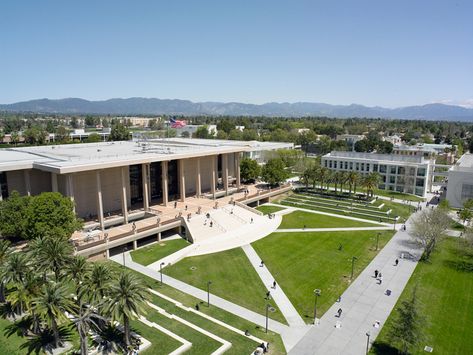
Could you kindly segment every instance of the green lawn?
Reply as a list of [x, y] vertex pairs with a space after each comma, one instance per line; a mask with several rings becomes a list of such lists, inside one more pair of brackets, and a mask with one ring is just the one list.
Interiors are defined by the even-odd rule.
[[164, 240], [159, 243], [154, 244], [132, 251], [131, 252], [131, 256], [134, 261], [138, 263], [146, 266], [171, 254], [189, 245], [190, 245], [186, 240], [182, 239], [174, 239], [168, 241]]
[[[263, 328], [233, 314], [214, 306], [208, 307], [200, 300], [190, 295], [184, 293], [167, 285], [160, 285], [159, 281], [153, 279], [147, 276], [129, 269], [129, 271], [143, 280], [148, 286], [169, 297], [170, 297], [188, 307], [193, 307], [197, 304], [200, 304], [200, 311], [230, 325], [241, 330], [247, 330], [253, 335], [271, 343], [271, 354], [286, 354], [285, 349], [281, 339], [280, 335], [269, 330], [266, 334]], [[201, 319], [196, 322], [194, 316], [186, 312], [174, 311], [175, 306], [157, 297], [153, 297], [152, 300], [155, 304], [190, 321], [194, 322], [205, 329], [211, 325], [204, 326], [205, 322]], [[242, 346], [248, 346], [245, 350], [239, 353], [251, 353], [254, 349], [254, 343], [247, 343], [243, 337], [243, 342], [240, 338], [237, 342], [236, 349], [242, 349]], [[115, 262], [106, 261], [115, 270], [121, 270], [121, 266]], [[172, 347], [172, 344], [165, 344], [167, 349]], [[146, 330], [153, 329], [145, 326]], [[173, 340], [169, 338], [166, 342]], [[143, 333], [146, 338], [147, 333]], [[222, 328], [221, 332], [226, 331]], [[147, 353], [152, 354], [151, 350]], [[160, 325], [166, 326], [166, 323]]]
[[155, 328], [149, 327], [143, 323], [137, 320], [131, 321], [131, 326], [134, 331], [142, 336], [146, 339], [151, 342], [151, 346], [141, 353], [146, 355], [163, 354], [168, 354], [176, 349], [181, 346], [180, 342], [163, 333]]
[[278, 212], [278, 211], [286, 209], [284, 207], [272, 206], [261, 205], [261, 206], [255, 208], [259, 211], [265, 214], [266, 215], [272, 213]]
[[340, 218], [302, 211], [296, 211], [289, 214], [284, 215], [282, 222], [279, 227], [280, 229], [299, 228], [303, 228], [305, 224], [306, 228], [324, 228], [357, 227], [372, 227], [376, 226], [375, 224], [362, 222], [357, 221], [348, 219]]
[[[203, 290], [207, 290], [207, 282], [211, 280], [211, 293], [259, 313], [264, 315], [266, 302], [265, 298], [266, 294], [266, 288], [241, 248], [237, 248], [212, 254], [186, 258], [171, 266], [164, 268], [163, 273], [199, 288]], [[285, 319], [279, 310], [270, 315], [273, 319], [286, 323]]]
[[[460, 244], [458, 239], [452, 238], [447, 238], [438, 245], [436, 251], [432, 254], [430, 262], [422, 262], [418, 264], [413, 275], [409, 281], [395, 308], [396, 309], [402, 300], [410, 297], [416, 285], [419, 304], [419, 309], [424, 317], [424, 339], [412, 353], [417, 354], [426, 354], [423, 350], [425, 345], [432, 346], [434, 354], [473, 354], [473, 340], [472, 336], [473, 322], [473, 249]], [[398, 313], [393, 311], [387, 321], [376, 341], [376, 345], [372, 348], [372, 353], [379, 354], [397, 354], [397, 350], [393, 348], [396, 344], [390, 344], [387, 335]]]
[[396, 199], [413, 201], [415, 202], [424, 201], [425, 199], [421, 197], [415, 195], [386, 190], [382, 190], [378, 189], [375, 191], [375, 195], [377, 195], [387, 197], [392, 197]]
[[[314, 297], [314, 289], [321, 289], [322, 295], [318, 301], [318, 310], [320, 316], [332, 305], [348, 286], [350, 277], [352, 255], [358, 258], [355, 264], [354, 273], [355, 277], [365, 268], [375, 255], [376, 235], [380, 233], [379, 244], [380, 250], [393, 235], [393, 231], [348, 231], [346, 232], [327, 232], [275, 233], [252, 244], [295, 307], [303, 318], [308, 322], [312, 321]], [[338, 250], [341, 244], [342, 250]]]
[[380, 204], [384, 204], [383, 209], [386, 210], [392, 210], [390, 216], [395, 217], [395, 216], [399, 216], [400, 218], [397, 223], [402, 223], [406, 221], [412, 213], [415, 206], [413, 205], [411, 206], [398, 203], [390, 201], [382, 200], [378, 200], [377, 203]]
[[20, 350], [21, 345], [27, 342], [27, 339], [20, 336], [14, 334], [9, 337], [5, 334], [5, 331], [8, 326], [12, 324], [9, 320], [0, 318], [0, 348], [2, 354], [19, 355], [27, 354], [27, 350]]

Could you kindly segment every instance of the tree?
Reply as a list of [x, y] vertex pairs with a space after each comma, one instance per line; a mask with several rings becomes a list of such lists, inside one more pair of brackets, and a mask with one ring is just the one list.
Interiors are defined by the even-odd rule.
[[373, 197], [374, 193], [374, 190], [378, 187], [379, 183], [380, 177], [379, 173], [375, 172], [371, 172], [361, 180], [363, 185], [366, 189], [366, 196], [369, 197]]
[[12, 251], [10, 247], [10, 243], [9, 241], [4, 239], [0, 239], [0, 303], [6, 302], [5, 301], [5, 282], [6, 280], [4, 272], [3, 267], [7, 262]]
[[354, 171], [350, 171], [347, 176], [347, 181], [349, 185], [349, 193], [351, 194], [353, 188], [353, 193], [356, 194], [356, 186], [360, 179], [359, 173], [358, 173]]
[[48, 133], [39, 127], [31, 127], [24, 131], [23, 136], [27, 144], [38, 144], [40, 145], [45, 144]]
[[73, 307], [73, 301], [70, 297], [70, 293], [65, 285], [61, 285], [54, 282], [46, 282], [43, 286], [40, 295], [33, 300], [33, 308], [38, 315], [48, 324], [54, 336], [54, 344], [56, 348], [59, 346], [60, 339], [58, 326], [63, 322], [68, 321], [65, 312], [71, 312]]
[[84, 282], [85, 288], [94, 291], [87, 294], [88, 301], [92, 303], [97, 303], [101, 301], [105, 296], [112, 278], [112, 273], [110, 269], [106, 264], [100, 263], [93, 263], [91, 269], [85, 276]]
[[4, 237], [24, 237], [24, 233], [26, 229], [27, 215], [27, 209], [32, 197], [28, 196], [22, 196], [16, 191], [12, 191], [8, 199], [0, 201], [0, 234]]
[[48, 236], [41, 238], [37, 238], [30, 242], [30, 247], [31, 253], [38, 267], [45, 273], [48, 271], [54, 272], [56, 282], [58, 282], [62, 273], [66, 272], [72, 256], [72, 247], [68, 240], [61, 238]]
[[131, 273], [123, 272], [117, 277], [119, 278], [110, 285], [108, 303], [106, 306], [107, 311], [115, 321], [121, 320], [124, 328], [124, 341], [127, 347], [130, 345], [130, 320], [140, 315], [143, 311], [144, 306], [149, 296], [148, 290], [139, 278], [134, 277]]
[[62, 143], [67, 142], [69, 139], [70, 138], [69, 133], [65, 127], [63, 126], [58, 126], [56, 129], [55, 133], [55, 137], [56, 141], [58, 141]]
[[130, 136], [130, 133], [126, 126], [118, 122], [113, 125], [112, 126], [111, 132], [109, 137], [109, 141], [125, 141], [129, 140]]
[[467, 224], [467, 226], [469, 222], [473, 216], [473, 214], [471, 210], [466, 208], [462, 208], [459, 212], [459, 217], [463, 222], [463, 224]]
[[184, 131], [183, 133], [182, 131], [181, 137], [186, 138], [190, 138], [191, 135], [189, 131]]
[[322, 167], [319, 171], [319, 179], [321, 191], [323, 188], [324, 182], [328, 181], [330, 177], [330, 171], [328, 168], [324, 167]]
[[202, 126], [198, 127], [194, 135], [195, 135], [196, 138], [207, 139], [212, 139], [213, 137], [209, 132], [207, 124]]
[[450, 224], [450, 218], [444, 209], [436, 208], [434, 209], [429, 209], [423, 210], [413, 218], [412, 225], [411, 237], [425, 249], [422, 257], [423, 260], [429, 260], [431, 254], [435, 248], [436, 245]]
[[257, 179], [260, 175], [261, 171], [261, 169], [256, 160], [255, 160], [248, 158], [243, 158], [240, 162], [240, 178], [244, 181], [253, 181]]
[[86, 140], [87, 143], [92, 143], [101, 142], [102, 140], [101, 136], [97, 133], [90, 133]]
[[400, 344], [400, 352], [407, 355], [413, 347], [419, 343], [422, 337], [421, 331], [422, 327], [422, 318], [418, 310], [416, 291], [415, 287], [410, 299], [402, 301], [400, 306], [397, 310], [397, 316], [390, 329], [388, 336], [394, 343]]
[[82, 222], [76, 218], [73, 202], [69, 198], [64, 196], [57, 192], [44, 192], [39, 195], [32, 197], [26, 208], [26, 218], [23, 236], [28, 239], [49, 235], [65, 239], [69, 239], [73, 232], [81, 228]]
[[263, 180], [271, 185], [275, 185], [279, 184], [283, 182], [288, 178], [289, 178], [289, 174], [283, 161], [279, 158], [274, 158], [276, 159], [271, 159], [263, 166], [261, 175]]
[[443, 209], [447, 211], [450, 210], [451, 207], [449, 201], [447, 199], [443, 199], [438, 205], [438, 209], [439, 208]]

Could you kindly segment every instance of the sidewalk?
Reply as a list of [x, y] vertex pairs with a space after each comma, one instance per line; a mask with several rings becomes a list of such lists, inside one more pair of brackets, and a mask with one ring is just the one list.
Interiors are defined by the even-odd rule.
[[[421, 249], [413, 243], [407, 232], [398, 231], [381, 251], [363, 271], [343, 294], [340, 303], [335, 303], [322, 317], [319, 325], [313, 327], [293, 349], [290, 353], [295, 355], [308, 354], [365, 354], [367, 341], [366, 333], [370, 331], [370, 342], [374, 341], [388, 317], [412, 274], [422, 253]], [[380, 285], [374, 277], [374, 270], [379, 270], [383, 276], [383, 281]], [[415, 255], [414, 260], [400, 259], [401, 253]], [[336, 317], [336, 313], [339, 308], [343, 310], [341, 318]], [[411, 217], [406, 224], [408, 232], [410, 228]], [[399, 258], [399, 266], [394, 266], [395, 258]], [[379, 322], [381, 327], [374, 327], [375, 322]], [[391, 291], [390, 295], [386, 294], [387, 289]], [[336, 327], [339, 322], [340, 328]]]
[[262, 268], [260, 265], [261, 259], [251, 245], [248, 244], [242, 247], [243, 250], [254, 268], [263, 282], [269, 292], [274, 303], [275, 302], [286, 319], [290, 327], [296, 327], [294, 326], [302, 327], [306, 326], [306, 324], [283, 291], [277, 284], [276, 289], [271, 288], [275, 279], [265, 265]]

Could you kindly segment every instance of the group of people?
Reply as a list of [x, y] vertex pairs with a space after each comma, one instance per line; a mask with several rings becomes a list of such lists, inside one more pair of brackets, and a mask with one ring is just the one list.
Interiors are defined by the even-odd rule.
[[275, 218], [276, 215], [273, 213], [274, 214], [269, 213], [268, 216], [269, 219]]

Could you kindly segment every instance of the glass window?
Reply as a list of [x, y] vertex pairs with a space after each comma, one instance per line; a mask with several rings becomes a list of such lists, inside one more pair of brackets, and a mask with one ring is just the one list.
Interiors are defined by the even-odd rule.
[[373, 171], [376, 172], [378, 171], [378, 164], [374, 164], [373, 167]]
[[418, 168], [417, 173], [418, 176], [425, 176], [426, 172], [426, 169], [424, 168]]
[[405, 168], [403, 167], [398, 167], [398, 174], [400, 175], [404, 175], [405, 173]]
[[389, 182], [394, 184], [395, 182], [395, 176], [390, 176]]
[[396, 174], [396, 167], [395, 166], [391, 166], [390, 169], [390, 173], [392, 174]]
[[328, 162], [326, 159], [324, 162], [324, 166], [327, 167], [328, 166]]
[[332, 160], [330, 160], [329, 163], [329, 168], [332, 168]]
[[344, 169], [347, 170], [348, 168], [348, 162], [345, 162], [344, 165]]
[[350, 162], [349, 164], [350, 170], [353, 170], [353, 162]]
[[363, 163], [361, 163], [361, 171], [364, 171], [365, 169], [365, 164]]
[[359, 163], [356, 163], [355, 166], [355, 170], [358, 171], [359, 171]]
[[424, 179], [422, 178], [417, 178], [416, 181], [416, 186], [421, 187], [425, 186], [424, 185]]
[[9, 197], [8, 190], [7, 177], [6, 172], [0, 172], [0, 193], [3, 199], [5, 199]]

